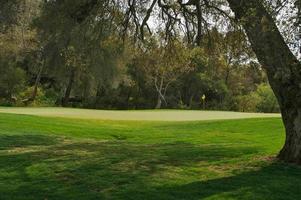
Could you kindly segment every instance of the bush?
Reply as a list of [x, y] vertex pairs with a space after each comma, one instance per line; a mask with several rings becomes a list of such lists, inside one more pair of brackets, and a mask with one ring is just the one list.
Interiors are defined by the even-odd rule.
[[20, 91], [24, 88], [25, 78], [25, 73], [22, 69], [10, 66], [6, 67], [8, 68], [2, 68], [4, 69], [0, 70], [0, 97], [2, 97], [4, 103], [5, 102], [10, 104], [15, 102], [15, 98]]
[[238, 111], [247, 112], [259, 112], [272, 113], [279, 112], [279, 106], [276, 98], [272, 90], [268, 84], [260, 84], [255, 91], [247, 95], [242, 95], [237, 97], [236, 100], [236, 106]]
[[251, 93], [247, 95], [242, 95], [237, 97], [236, 100], [237, 107], [238, 111], [245, 112], [256, 112], [257, 110], [257, 106], [260, 101], [260, 99], [258, 95], [254, 93]]
[[268, 113], [279, 112], [279, 106], [276, 98], [272, 90], [269, 85], [265, 84], [262, 84], [257, 87], [256, 94], [259, 96], [260, 100], [257, 105], [257, 111], [260, 112], [266, 112]]
[[[55, 95], [54, 96], [52, 91], [46, 91], [39, 87], [37, 91], [37, 95], [34, 101], [32, 102], [31, 102], [30, 106], [52, 106], [54, 105], [56, 100], [56, 96]], [[32, 91], [35, 89], [32, 87], [28, 87], [28, 88], [19, 94], [18, 103], [18, 104], [23, 106], [23, 104], [22, 100], [26, 99], [32, 95]]]

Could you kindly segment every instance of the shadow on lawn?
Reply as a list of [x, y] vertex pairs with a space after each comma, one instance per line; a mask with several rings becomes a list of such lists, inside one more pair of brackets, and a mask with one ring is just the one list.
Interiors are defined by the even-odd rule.
[[[148, 193], [145, 193], [138, 198], [149, 199], [187, 199], [192, 200], [207, 199], [221, 199], [258, 200], [296, 200], [301, 198], [301, 168], [289, 167], [279, 163], [274, 163], [270, 165], [262, 168], [260, 170], [247, 172], [228, 177], [219, 178], [211, 180], [194, 182], [182, 185], [159, 187]], [[143, 198], [143, 196], [151, 196], [155, 191], [157, 195], [156, 198]]]
[[27, 136], [21, 135], [0, 135], [0, 150], [15, 148], [20, 147], [24, 148], [25, 147], [35, 145], [40, 145], [47, 146], [56, 144], [58, 142], [56, 138], [54, 137], [45, 136], [41, 135], [25, 135]]
[[[216, 199], [298, 199], [301, 195], [301, 170], [296, 167], [273, 163], [252, 171], [245, 171], [230, 177], [215, 177], [211, 180], [201, 181], [181, 181], [169, 183], [169, 179], [175, 178], [181, 180], [186, 177], [200, 175], [195, 172], [189, 172], [189, 167], [208, 167], [216, 165], [221, 165], [228, 160], [258, 153], [259, 148], [220, 146], [198, 146], [186, 143], [162, 144], [151, 145], [121, 142], [105, 142], [87, 141], [83, 142], [67, 140], [58, 137], [42, 136], [9, 136], [1, 135], [0, 140], [0, 199], [27, 199], [143, 199], [185, 199], [194, 200], [207, 198]], [[17, 151], [7, 151], [17, 148], [22, 148]], [[171, 177], [165, 175], [172, 172]], [[209, 172], [203, 171], [204, 175]], [[172, 171], [176, 169], [181, 171]]]

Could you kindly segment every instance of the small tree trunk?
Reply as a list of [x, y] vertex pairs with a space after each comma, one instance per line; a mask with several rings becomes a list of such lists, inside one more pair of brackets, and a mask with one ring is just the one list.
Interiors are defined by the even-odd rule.
[[162, 100], [160, 94], [158, 96], [157, 103], [155, 109], [160, 109], [162, 105]]
[[103, 85], [99, 83], [97, 87], [97, 89], [95, 97], [95, 102], [94, 107], [97, 108], [101, 108], [104, 106], [102, 105], [101, 104], [101, 98], [105, 96], [106, 91], [104, 86]]
[[97, 86], [95, 98], [94, 108], [98, 108], [99, 99], [101, 96], [101, 86], [99, 83]]
[[189, 99], [189, 107], [191, 110], [193, 103], [194, 95], [191, 95]]
[[227, 64], [226, 70], [225, 81], [226, 86], [228, 86], [228, 84], [230, 76], [230, 70], [231, 72], [230, 68], [230, 64]]
[[71, 71], [68, 84], [66, 89], [65, 94], [62, 100], [62, 106], [66, 106], [68, 105], [71, 92], [75, 77], [75, 69], [73, 69], [75, 68], [71, 69]]
[[197, 46], [201, 46], [202, 39], [203, 35], [202, 30], [202, 25], [203, 19], [202, 12], [201, 3], [200, 1], [196, 1], [195, 3], [197, 15], [197, 22], [198, 26], [197, 27], [197, 31], [196, 42]]
[[40, 68], [37, 75], [35, 82], [34, 87], [32, 94], [30, 98], [30, 101], [34, 101], [36, 98], [38, 90], [38, 88], [41, 78], [45, 63], [44, 65], [44, 60], [43, 63]]
[[158, 87], [157, 82], [157, 78], [155, 81], [155, 86], [158, 93], [157, 105], [156, 105], [155, 109], [160, 109], [162, 105], [162, 98], [164, 98], [162, 92], [163, 87], [163, 83], [164, 81], [162, 77], [160, 79], [160, 84]]

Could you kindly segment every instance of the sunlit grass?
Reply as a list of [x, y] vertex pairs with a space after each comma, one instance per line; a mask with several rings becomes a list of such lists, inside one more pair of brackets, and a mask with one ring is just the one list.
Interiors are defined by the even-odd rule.
[[135, 199], [179, 199], [183, 200], [214, 199], [299, 199], [301, 195], [301, 169], [295, 166], [279, 163], [274, 158], [283, 144], [284, 138], [283, 127], [280, 118], [248, 119], [216, 121], [186, 122], [110, 121], [73, 119], [7, 114], [0, 114], [0, 199], [8, 200], [13, 199]]
[[280, 117], [280, 114], [274, 114], [252, 113], [233, 112], [225, 111], [209, 111], [187, 110], [135, 110], [129, 111], [99, 110], [85, 109], [63, 108], [31, 108], [33, 107], [22, 108], [14, 107], [10, 108], [0, 107], [0, 113], [24, 114], [41, 116], [64, 117], [82, 119], [112, 120], [131, 120], [164, 121], [196, 121], [205, 120], [228, 119], [255, 118], [276, 117]]

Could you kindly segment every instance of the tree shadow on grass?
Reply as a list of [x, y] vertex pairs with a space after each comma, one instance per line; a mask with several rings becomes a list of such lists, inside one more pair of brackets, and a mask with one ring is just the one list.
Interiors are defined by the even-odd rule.
[[9, 149], [17, 147], [19, 147], [23, 148], [29, 146], [47, 146], [56, 144], [58, 142], [56, 137], [53, 137], [41, 135], [0, 135], [0, 150]]
[[178, 199], [200, 200], [198, 199], [218, 199], [216, 200], [225, 199], [254, 200], [296, 200], [301, 198], [301, 169], [295, 166], [289, 166], [278, 163], [273, 163], [255, 171], [251, 171], [234, 175], [235, 176], [225, 177], [210, 180], [193, 182], [186, 184], [182, 184], [170, 186], [165, 186], [154, 188], [146, 192], [137, 193], [137, 191], [131, 191], [130, 194], [137, 196], [133, 199]]
[[[199, 175], [195, 172], [185, 172], [191, 167], [197, 168], [201, 165], [209, 166], [222, 165], [232, 159], [238, 159], [248, 155], [256, 155], [260, 149], [253, 147], [239, 147], [215, 145], [200, 146], [181, 142], [170, 144], [146, 144], [128, 143], [124, 141], [105, 141], [101, 142], [92, 140], [80, 142], [57, 137], [34, 135], [29, 136], [23, 135], [9, 136], [1, 135], [0, 140], [0, 167], [0, 199], [108, 199], [189, 199], [193, 200], [207, 198], [224, 199], [280, 199], [284, 197], [289, 200], [301, 195], [301, 173], [300, 169], [279, 164], [272, 164], [250, 172], [243, 171], [229, 177], [214, 177], [210, 180], [200, 181], [181, 181], [169, 183], [169, 178], [166, 174], [171, 173], [172, 178], [180, 180], [186, 177]], [[22, 149], [18, 151], [7, 151], [16, 147]], [[204, 174], [209, 173], [204, 170]]]

